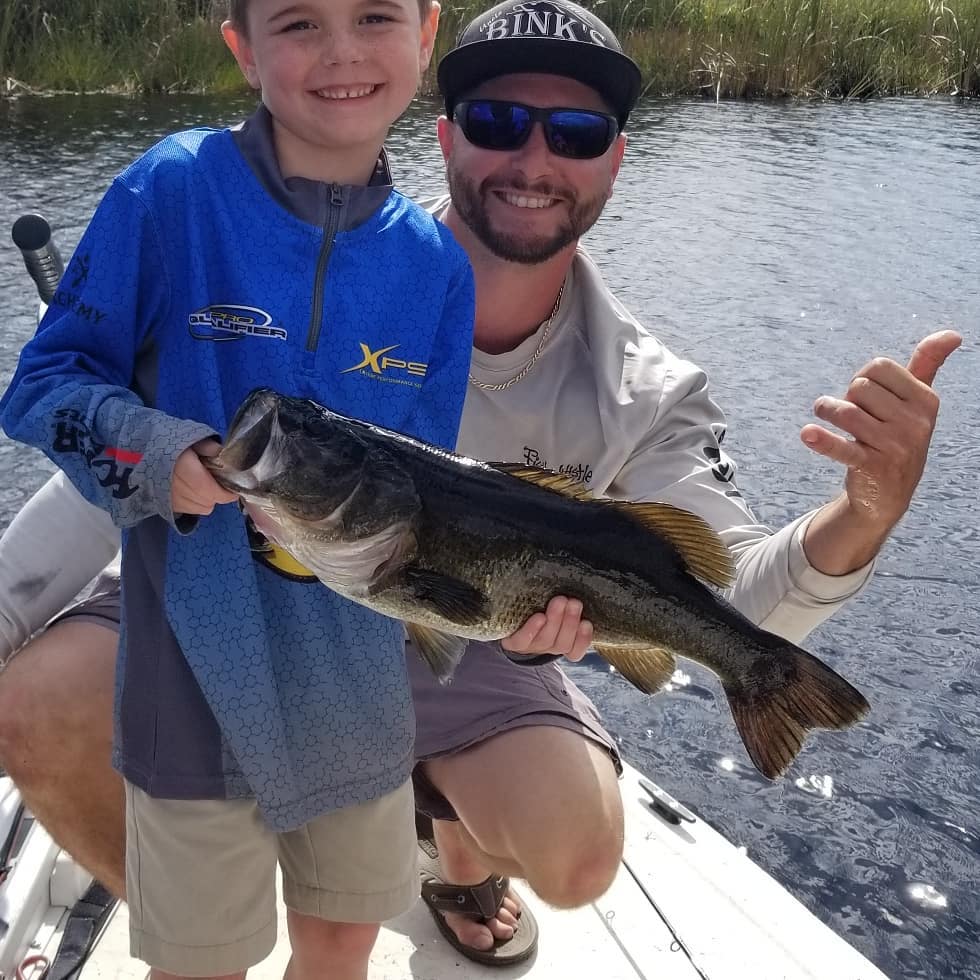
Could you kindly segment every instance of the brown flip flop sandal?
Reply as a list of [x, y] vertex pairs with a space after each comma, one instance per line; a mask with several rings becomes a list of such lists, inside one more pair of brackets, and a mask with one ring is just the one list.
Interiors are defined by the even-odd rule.
[[485, 923], [495, 916], [501, 907], [509, 887], [509, 878], [492, 875], [482, 883], [470, 886], [447, 883], [443, 877], [437, 851], [431, 838], [419, 838], [420, 849], [421, 897], [428, 907], [443, 937], [459, 952], [468, 959], [488, 966], [508, 966], [521, 962], [534, 954], [537, 948], [539, 930], [535, 918], [522, 900], [522, 910], [513, 936], [508, 940], [499, 940], [489, 950], [478, 950], [461, 942], [446, 920], [445, 912], [455, 912]]

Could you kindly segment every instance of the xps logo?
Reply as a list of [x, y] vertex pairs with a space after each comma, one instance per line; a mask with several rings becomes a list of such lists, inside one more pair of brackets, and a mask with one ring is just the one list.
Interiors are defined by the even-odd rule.
[[392, 351], [398, 348], [399, 344], [391, 345], [373, 352], [367, 344], [359, 343], [363, 360], [349, 368], [345, 369], [340, 373], [348, 373], [358, 371], [365, 375], [369, 370], [379, 380], [388, 380], [383, 377], [388, 371], [403, 371], [415, 377], [425, 377], [428, 365], [420, 362], [408, 361], [402, 358], [386, 356]]

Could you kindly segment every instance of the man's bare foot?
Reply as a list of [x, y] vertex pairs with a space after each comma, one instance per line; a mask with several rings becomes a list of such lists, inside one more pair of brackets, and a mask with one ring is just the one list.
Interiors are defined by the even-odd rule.
[[[461, 943], [471, 948], [484, 951], [492, 948], [497, 941], [503, 942], [513, 937], [522, 910], [520, 902], [509, 887], [503, 904], [495, 917], [485, 924], [456, 913], [445, 913], [444, 918]], [[482, 883], [495, 872], [477, 861], [461, 841], [458, 831], [459, 822], [433, 821], [434, 836], [445, 881], [457, 885], [473, 885]]]

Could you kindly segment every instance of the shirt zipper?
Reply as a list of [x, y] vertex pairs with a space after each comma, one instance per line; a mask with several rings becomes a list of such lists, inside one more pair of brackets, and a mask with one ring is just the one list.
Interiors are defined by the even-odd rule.
[[323, 311], [323, 288], [328, 264], [333, 249], [335, 236], [338, 230], [345, 201], [344, 188], [337, 184], [331, 184], [329, 204], [323, 227], [323, 240], [317, 262], [311, 318], [306, 343], [306, 350], [311, 353], [317, 349]]

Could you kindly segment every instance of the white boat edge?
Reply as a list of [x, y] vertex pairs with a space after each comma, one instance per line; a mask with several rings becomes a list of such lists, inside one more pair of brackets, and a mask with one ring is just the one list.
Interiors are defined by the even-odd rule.
[[[885, 975], [734, 845], [693, 814], [677, 816], [666, 793], [659, 804], [644, 785], [655, 785], [627, 765], [621, 785], [627, 818], [626, 843], [620, 872], [609, 891], [598, 901], [575, 911], [560, 911], [546, 907], [520, 881], [514, 884], [533, 909], [540, 926], [539, 948], [534, 958], [514, 967], [490, 968], [469, 962], [443, 939], [421, 901], [406, 914], [385, 924], [373, 955], [369, 980], [468, 980], [492, 977], [591, 977], [603, 980], [736, 980], [887, 980]], [[71, 909], [88, 887], [91, 879], [34, 823], [0, 892], [0, 980], [14, 980], [16, 965], [35, 953], [53, 960]], [[77, 976], [82, 980], [144, 980], [148, 967], [129, 956], [127, 906], [119, 902]], [[281, 902], [279, 940], [271, 956], [250, 971], [252, 980], [279, 980], [289, 955]], [[0, 778], [0, 842], [15, 793], [8, 779]], [[43, 962], [23, 971], [23, 980], [43, 980]]]

